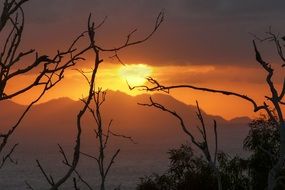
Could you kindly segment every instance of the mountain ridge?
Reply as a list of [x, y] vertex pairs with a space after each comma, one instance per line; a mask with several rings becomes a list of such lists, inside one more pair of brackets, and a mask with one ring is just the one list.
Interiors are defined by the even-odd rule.
[[[194, 109], [192, 108], [196, 109], [196, 105], [187, 104], [179, 100], [168, 94], [159, 93], [149, 94], [145, 93], [134, 96], [128, 95], [127, 93], [119, 91], [107, 90], [107, 94], [106, 98], [108, 99], [108, 97], [113, 95], [117, 97], [124, 97], [124, 99], [129, 98], [137, 100], [141, 100], [144, 99], [147, 101], [141, 102], [136, 102], [139, 103], [149, 103], [148, 99], [151, 97], [155, 100], [157, 99], [155, 98], [161, 99], [161, 97], [166, 97], [172, 101], [174, 101], [179, 104], [182, 105], [186, 105], [190, 107], [188, 108]], [[81, 102], [81, 100], [75, 100], [68, 97], [58, 97], [60, 98], [55, 98], [47, 101], [36, 104], [32, 107], [39, 107], [53, 104], [54, 105], [59, 104], [57, 103], [64, 104], [68, 104]], [[219, 120], [232, 121], [232, 122], [239, 121], [243, 120], [243, 122], [248, 122], [252, 119], [251, 118], [247, 116], [238, 116], [231, 119], [227, 119], [220, 115], [215, 115], [209, 114], [202, 108], [200, 108], [202, 112], [205, 116], [210, 116], [218, 118]], [[10, 104], [9, 107], [11, 106], [15, 106], [24, 107], [28, 105], [26, 105], [15, 102], [11, 100], [7, 100], [9, 101], [4, 101], [4, 107], [6, 107], [5, 103]], [[0, 106], [3, 103], [1, 102]], [[157, 102], [160, 103], [162, 102]]]
[[[137, 102], [144, 103], [148, 103], [150, 95], [146, 94], [135, 96], [131, 96], [121, 92], [109, 91], [107, 93], [106, 100], [102, 106], [103, 123], [106, 127], [111, 119], [113, 122], [112, 129], [116, 133], [131, 136], [138, 142], [144, 144], [161, 144], [166, 147], [183, 143], [190, 139], [182, 131], [178, 120], [169, 114], [153, 107], [140, 106]], [[83, 108], [83, 103], [79, 100], [73, 100], [69, 98], [59, 98], [43, 103], [34, 105], [15, 133], [14, 139], [20, 142], [35, 143], [41, 142], [42, 144], [46, 143], [63, 142], [68, 144], [73, 143], [76, 132], [76, 119], [78, 112]], [[240, 117], [229, 121], [219, 116], [212, 115], [208, 114], [201, 109], [209, 135], [211, 141], [213, 136], [213, 120], [217, 121], [220, 143], [222, 148], [237, 149], [242, 150], [242, 142], [248, 131], [248, 124], [250, 119], [246, 117]], [[196, 115], [197, 110], [195, 106], [189, 105], [177, 100], [170, 95], [162, 94], [151, 94], [153, 100], [162, 104], [168, 108], [176, 112], [185, 119], [185, 123], [189, 130], [198, 138], [201, 138], [196, 126], [201, 126]], [[0, 118], [2, 122], [2, 126], [5, 125], [2, 129], [7, 128], [16, 121], [24, 106], [16, 104], [10, 102], [5, 105], [10, 105], [9, 109], [0, 109]], [[90, 141], [94, 137], [93, 130], [96, 125], [89, 112], [87, 111], [82, 122], [84, 138]], [[20, 113], [15, 114], [15, 110]]]

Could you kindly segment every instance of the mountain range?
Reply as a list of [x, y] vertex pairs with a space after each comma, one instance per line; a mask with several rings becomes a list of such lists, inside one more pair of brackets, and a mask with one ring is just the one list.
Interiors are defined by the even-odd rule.
[[[169, 149], [176, 148], [183, 143], [189, 143], [190, 139], [180, 128], [179, 121], [169, 114], [155, 108], [138, 105], [138, 103], [149, 103], [149, 95], [145, 94], [136, 96], [130, 96], [120, 92], [108, 91], [105, 101], [102, 105], [102, 114], [104, 126], [107, 127], [109, 122], [113, 120], [111, 128], [112, 132], [130, 137], [136, 142], [134, 143], [124, 138], [111, 136], [107, 148], [106, 159], [110, 159], [113, 154], [119, 147], [121, 151], [112, 168], [107, 183], [108, 189], [113, 189], [121, 184], [123, 189], [134, 189], [140, 177], [156, 172], [161, 173], [167, 169], [169, 163], [167, 153]], [[7, 163], [0, 173], [0, 184], [1, 188], [12, 190], [24, 189], [26, 180], [37, 189], [46, 189], [46, 183], [35, 161], [39, 160], [48, 173], [56, 177], [63, 175], [67, 168], [62, 163], [62, 157], [58, 150], [57, 144], [61, 144], [65, 151], [68, 159], [71, 159], [72, 151], [74, 146], [76, 131], [76, 116], [84, 104], [80, 101], [75, 101], [68, 98], [58, 98], [45, 103], [34, 105], [8, 143], [10, 147], [15, 143], [20, 143], [12, 157], [18, 161], [17, 165]], [[246, 117], [240, 117], [228, 121], [219, 116], [210, 115], [202, 110], [208, 134], [210, 146], [213, 146], [213, 120], [216, 120], [218, 128], [218, 139], [219, 149], [230, 154], [246, 154], [242, 149], [242, 143], [248, 132], [250, 119]], [[171, 110], [176, 111], [185, 121], [188, 128], [197, 139], [201, 137], [197, 129], [200, 124], [196, 114], [197, 108], [191, 105], [187, 105], [166, 94], [153, 94], [151, 99], [162, 104]], [[96, 126], [90, 113], [87, 111], [83, 119], [82, 132], [82, 152], [90, 154], [94, 156], [98, 155], [98, 147], [94, 130]], [[17, 120], [26, 107], [10, 101], [0, 102], [0, 123], [2, 131], [8, 130]], [[81, 156], [78, 170], [85, 179], [98, 188], [98, 169], [93, 159]], [[69, 181], [63, 189], [71, 189]]]
[[[121, 92], [107, 91], [106, 100], [102, 106], [102, 113], [105, 126], [113, 119], [112, 130], [115, 133], [122, 134], [126, 136], [130, 136], [139, 144], [155, 144], [165, 146], [177, 145], [186, 142], [188, 139], [181, 129], [178, 120], [171, 115], [155, 108], [138, 105], [138, 103], [149, 103], [149, 95], [145, 94], [136, 96], [130, 96]], [[84, 104], [80, 101], [75, 101], [68, 98], [59, 98], [40, 104], [35, 105], [19, 127], [13, 139], [20, 142], [36, 144], [63, 143], [69, 143], [73, 142], [76, 131], [76, 118], [77, 114]], [[240, 117], [228, 121], [219, 116], [210, 115], [201, 110], [210, 136], [213, 136], [213, 120], [216, 120], [218, 127], [218, 136], [220, 148], [229, 150], [241, 147], [242, 142], [248, 131], [248, 124], [251, 118], [245, 117]], [[190, 131], [198, 138], [201, 137], [196, 127], [200, 125], [196, 115], [197, 109], [195, 106], [185, 104], [175, 99], [169, 95], [161, 94], [153, 94], [151, 99], [158, 102], [182, 116]], [[21, 114], [25, 107], [10, 101], [1, 103], [0, 120], [2, 124], [2, 130], [12, 125]], [[94, 120], [92, 120], [91, 114], [87, 112], [84, 118], [83, 126], [83, 130], [88, 142], [94, 137], [93, 129], [96, 127]]]

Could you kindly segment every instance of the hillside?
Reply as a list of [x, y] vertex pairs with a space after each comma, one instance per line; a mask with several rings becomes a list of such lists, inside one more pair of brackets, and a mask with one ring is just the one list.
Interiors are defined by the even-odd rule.
[[[140, 177], [156, 172], [161, 173], [165, 171], [168, 166], [168, 158], [167, 151], [171, 148], [177, 147], [182, 143], [189, 142], [189, 140], [181, 130], [178, 122], [171, 115], [153, 108], [146, 107], [136, 104], [149, 102], [149, 95], [143, 95], [132, 97], [120, 92], [116, 92], [108, 91], [106, 101], [103, 106], [102, 114], [106, 125], [113, 118], [112, 132], [132, 137], [138, 144], [134, 144], [127, 140], [116, 137], [112, 137], [108, 146], [108, 150], [107, 157], [118, 148], [122, 149], [111, 172], [109, 178], [112, 188], [117, 185], [122, 183], [124, 189], [132, 189]], [[35, 105], [19, 127], [10, 142], [10, 146], [14, 143], [20, 143], [19, 146], [13, 156], [19, 163], [18, 165], [9, 164], [2, 169], [0, 186], [9, 189], [18, 189], [25, 186], [24, 181], [27, 180], [32, 184], [42, 190], [45, 186], [42, 176], [35, 162], [36, 158], [40, 161], [48, 171], [58, 176], [67, 169], [62, 163], [62, 158], [58, 151], [57, 143], [61, 144], [65, 150], [68, 157], [70, 158], [74, 144], [76, 131], [76, 116], [82, 106], [82, 102], [73, 100], [66, 98], [60, 98], [41, 104]], [[212, 142], [213, 132], [213, 120], [215, 119], [218, 124], [218, 129], [219, 149], [231, 154], [242, 153], [242, 142], [248, 131], [248, 126], [249, 118], [245, 117], [236, 118], [230, 121], [224, 120], [222, 117], [209, 115], [203, 112], [208, 131], [209, 131], [210, 142]], [[156, 94], [152, 96], [153, 100], [161, 103], [183, 116], [188, 127], [198, 139], [197, 125], [196, 110], [195, 106], [187, 105], [165, 94]], [[95, 124], [88, 112], [84, 118], [83, 126], [82, 147], [81, 151], [94, 155], [98, 154], [98, 149], [96, 145], [96, 137], [93, 130]], [[25, 107], [11, 102], [7, 101], [0, 104], [0, 116], [1, 126], [3, 130], [15, 122]], [[80, 173], [88, 180], [93, 183], [98, 170], [95, 166], [94, 161], [82, 156], [80, 161], [79, 168]], [[11, 186], [10, 180], [13, 176], [17, 176]]]
[[[166, 146], [183, 143], [187, 138], [181, 131], [178, 121], [172, 116], [166, 113], [153, 108], [138, 105], [137, 103], [149, 103], [149, 95], [146, 94], [133, 97], [120, 92], [108, 91], [106, 101], [103, 105], [102, 115], [106, 124], [112, 119], [113, 123], [112, 131], [132, 137], [140, 144], [160, 144]], [[33, 143], [40, 141], [40, 143], [71, 143], [75, 134], [76, 115], [83, 105], [80, 101], [76, 101], [66, 98], [60, 98], [41, 104], [35, 105], [22, 124], [16, 134], [14, 139], [23, 143]], [[228, 149], [236, 149], [241, 146], [242, 140], [247, 133], [248, 128], [247, 124], [250, 120], [246, 117], [241, 117], [228, 121], [219, 116], [212, 116], [202, 111], [208, 128], [210, 133], [212, 131], [213, 121], [215, 119], [218, 125], [220, 147]], [[151, 97], [156, 101], [177, 112], [184, 118], [190, 130], [198, 137], [196, 126], [199, 125], [196, 115], [196, 107], [191, 105], [187, 105], [165, 94], [155, 94]], [[7, 126], [15, 121], [23, 109], [23, 106], [11, 102], [7, 102], [0, 107], [2, 107], [0, 117], [3, 124]], [[95, 124], [92, 120], [89, 113], [87, 113], [84, 120], [84, 131], [87, 141], [92, 137], [89, 132], [93, 129]]]

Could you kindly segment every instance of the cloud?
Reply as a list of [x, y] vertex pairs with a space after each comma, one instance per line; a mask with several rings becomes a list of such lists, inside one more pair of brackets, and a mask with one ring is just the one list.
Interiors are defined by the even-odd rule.
[[[160, 81], [163, 84], [168, 85], [173, 84], [171, 85], [184, 84], [191, 84], [201, 86], [217, 84], [226, 84], [237, 85], [235, 84], [244, 85], [265, 85], [266, 75], [261, 68], [249, 68], [251, 67], [244, 68], [233, 66], [226, 66], [228, 67], [220, 66], [216, 66], [206, 65], [204, 66], [190, 65], [188, 66], [170, 66], [156, 67], [153, 77]], [[281, 86], [283, 81], [281, 73], [277, 73], [277, 77], [274, 78], [275, 84]]]
[[[154, 65], [185, 65], [192, 63], [205, 65], [209, 64], [216, 65], [234, 65], [238, 66], [247, 65], [254, 61], [254, 58], [251, 41], [253, 38], [249, 33], [263, 34], [271, 25], [276, 32], [284, 33], [283, 24], [285, 17], [283, 8], [285, 7], [285, 1], [279, 0], [267, 1], [269, 0], [202, 0], [128, 0], [71, 0], [67, 1], [63, 0], [39, 0], [35, 1], [29, 1], [25, 6], [28, 23], [35, 26], [30, 31], [41, 34], [45, 39], [38, 45], [45, 44], [50, 44], [47, 48], [51, 48], [53, 42], [57, 46], [61, 43], [67, 43], [62, 39], [71, 39], [77, 31], [79, 34], [85, 26], [88, 14], [92, 11], [94, 20], [98, 22], [108, 15], [108, 19], [103, 28], [99, 31], [98, 36], [100, 44], [105, 44], [110, 47], [117, 45], [124, 40], [128, 32], [135, 28], [140, 29], [136, 37], [140, 37], [145, 33], [149, 32], [154, 24], [155, 18], [159, 11], [165, 9], [166, 18], [160, 30], [146, 43], [137, 47], [133, 47], [128, 50], [121, 53], [124, 59], [130, 62], [142, 62]], [[41, 40], [30, 41], [29, 46]], [[49, 37], [51, 31], [54, 31], [53, 36]]]
[[[127, 16], [131, 15], [135, 15], [146, 18], [159, 10], [164, 9], [170, 17], [180, 19], [199, 19], [212, 20], [216, 18], [227, 20], [227, 17], [239, 19], [243, 19], [249, 16], [256, 18], [263, 19], [265, 15], [277, 18], [276, 15], [283, 15], [283, 7], [285, 6], [285, 2], [281, 0], [275, 0], [271, 1], [265, 0], [238, 0], [240, 1], [232, 0], [202, 0], [204, 1], [196, 0], [155, 0], [151, 1], [147, 0], [103, 0], [71, 0], [67, 1], [61, 0], [39, 0], [35, 1], [31, 1], [26, 4], [26, 7], [29, 13], [34, 16], [35, 20], [39, 19], [39, 21], [50, 18], [51, 20], [56, 19], [61, 15], [64, 17], [71, 16], [75, 13], [88, 13], [91, 11], [99, 14], [103, 14], [107, 15], [114, 14], [117, 16], [124, 17], [130, 19], [137, 19]], [[75, 15], [80, 17], [83, 15]]]

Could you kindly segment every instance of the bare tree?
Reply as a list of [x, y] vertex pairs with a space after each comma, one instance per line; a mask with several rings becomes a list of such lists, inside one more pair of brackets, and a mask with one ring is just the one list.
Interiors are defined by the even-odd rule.
[[[265, 95], [265, 99], [262, 105], [257, 104], [255, 100], [249, 96], [234, 92], [230, 91], [221, 90], [208, 88], [185, 84], [186, 85], [174, 85], [166, 86], [161, 84], [156, 80], [150, 77], [147, 79], [150, 84], [149, 86], [140, 86], [130, 87], [130, 89], [138, 88], [143, 90], [150, 91], [163, 91], [169, 93], [170, 90], [187, 88], [195, 90], [232, 96], [239, 98], [248, 102], [253, 106], [253, 111], [255, 112], [264, 111], [280, 129], [280, 150], [278, 160], [274, 165], [270, 171], [268, 175], [268, 190], [273, 190], [278, 182], [278, 176], [281, 171], [284, 167], [285, 157], [285, 125], [284, 118], [282, 110], [285, 103], [283, 100], [285, 93], [285, 77], [283, 76], [284, 80], [281, 90], [278, 90], [276, 83], [277, 82], [273, 80], [274, 76], [274, 69], [271, 64], [263, 59], [257, 47], [255, 40], [253, 40], [253, 46], [257, 62], [263, 69], [267, 74], [265, 81], [271, 94], [269, 96]], [[269, 32], [266, 32], [267, 37], [263, 39], [256, 38], [261, 42], [268, 41], [273, 42], [276, 49], [278, 55], [282, 63], [279, 69], [283, 69], [285, 65], [285, 59], [283, 51], [284, 46], [280, 40], [279, 35], [274, 34], [270, 28]], [[274, 117], [274, 110], [277, 114], [277, 117]], [[282, 39], [284, 42], [284, 37]]]
[[101, 92], [101, 89], [98, 89], [98, 91], [94, 93], [93, 98], [94, 108], [89, 106], [89, 110], [92, 116], [95, 121], [97, 126], [94, 130], [99, 145], [98, 150], [99, 153], [98, 156], [94, 156], [83, 152], [81, 152], [83, 155], [87, 157], [95, 160], [97, 164], [99, 169], [99, 173], [101, 178], [100, 187], [101, 190], [105, 190], [105, 184], [106, 178], [111, 167], [114, 162], [120, 151], [120, 149], [117, 149], [113, 155], [107, 166], [105, 165], [106, 155], [105, 151], [109, 140], [110, 134], [112, 134], [111, 130], [112, 120], [109, 123], [108, 127], [107, 132], [104, 131], [104, 127], [103, 120], [101, 112], [101, 107], [105, 101], [106, 91]]
[[[50, 186], [49, 190], [57, 190], [62, 185], [70, 178], [74, 172], [80, 180], [90, 189], [92, 188], [80, 175], [77, 171], [76, 168], [78, 164], [81, 153], [81, 144], [82, 122], [82, 118], [84, 114], [88, 111], [94, 112], [95, 120], [101, 120], [100, 111], [100, 105], [102, 102], [98, 97], [98, 92], [95, 91], [96, 77], [99, 67], [102, 63], [101, 54], [103, 52], [108, 52], [113, 53], [112, 57], [116, 57], [120, 63], [120, 59], [117, 53], [121, 50], [130, 46], [140, 44], [150, 39], [160, 26], [164, 19], [164, 13], [160, 12], [156, 19], [156, 21], [153, 30], [143, 38], [140, 40], [132, 40], [132, 36], [137, 31], [135, 30], [128, 34], [126, 40], [120, 46], [113, 48], [105, 48], [97, 45], [96, 43], [95, 34], [96, 30], [104, 24], [104, 20], [96, 26], [91, 20], [91, 14], [89, 15], [88, 22], [88, 29], [82, 34], [88, 34], [89, 44], [86, 49], [89, 50], [90, 49], [94, 54], [94, 63], [92, 72], [90, 80], [84, 75], [89, 84], [89, 91], [88, 95], [86, 99], [82, 99], [83, 106], [77, 116], [77, 132], [76, 139], [74, 147], [73, 155], [70, 162], [61, 146], [60, 146], [60, 152], [64, 158], [63, 163], [68, 166], [68, 170], [63, 174], [63, 176], [56, 180], [50, 175], [46, 171], [37, 159], [37, 164], [46, 180]], [[119, 150], [116, 151], [110, 161], [106, 168], [104, 170], [104, 155], [105, 143], [108, 143], [109, 135], [111, 134], [114, 136], [120, 136], [125, 138], [129, 138], [129, 137], [118, 135], [112, 132], [109, 127], [107, 134], [103, 133], [102, 127], [102, 123], [99, 123], [97, 130], [99, 141], [100, 148], [99, 149], [99, 157], [97, 158], [99, 166], [100, 173], [102, 181], [101, 185], [101, 189], [104, 189], [105, 180], [108, 173], [112, 165], [114, 160], [118, 156]], [[96, 106], [94, 111], [90, 105], [93, 98]], [[79, 189], [75, 178], [73, 179], [74, 189]], [[28, 184], [27, 184], [30, 189], [32, 187]], [[105, 139], [101, 138], [106, 135]]]
[[[0, 168], [9, 160], [13, 162], [11, 156], [18, 144], [15, 144], [5, 155], [4, 150], [9, 140], [21, 123], [33, 105], [40, 100], [43, 95], [63, 79], [65, 70], [70, 67], [75, 65], [77, 61], [82, 60], [81, 55], [91, 47], [79, 50], [75, 48], [82, 35], [76, 38], [68, 49], [63, 51], [58, 51], [55, 56], [40, 55], [33, 49], [20, 51], [20, 47], [22, 39], [22, 34], [24, 29], [25, 17], [22, 5], [29, 0], [3, 0], [3, 6], [0, 21], [0, 37], [5, 40], [0, 45], [0, 101], [10, 100], [24, 93], [29, 92], [33, 89], [41, 87], [41, 92], [36, 99], [30, 102], [13, 126], [12, 126], [6, 131], [2, 131], [0, 134], [0, 152], [3, 158], [0, 164]], [[10, 83], [29, 73], [37, 73], [32, 82], [11, 92], [8, 91]]]
[[[221, 177], [217, 166], [218, 142], [217, 129], [217, 125], [215, 119], [213, 125], [215, 144], [215, 149], [213, 154], [210, 152], [208, 140], [206, 127], [203, 116], [200, 109], [198, 102], [196, 100], [197, 112], [196, 112], [199, 122], [200, 120], [201, 127], [197, 127], [197, 128], [201, 135], [202, 139], [202, 141], [197, 140], [195, 137], [186, 125], [183, 118], [175, 111], [173, 111], [167, 108], [161, 104], [156, 102], [150, 97], [150, 103], [138, 103], [138, 104], [143, 106], [154, 107], [171, 115], [179, 121], [181, 129], [190, 139], [193, 144], [197, 148], [201, 151], [207, 161], [209, 165], [213, 170], [217, 178], [218, 186], [219, 190], [223, 190], [222, 189]], [[211, 156], [213, 155], [214, 157]]]
[[120, 151], [120, 149], [118, 149], [114, 152], [109, 161], [108, 162], [106, 156], [107, 146], [109, 146], [109, 141], [111, 136], [123, 138], [127, 139], [134, 143], [135, 143], [132, 138], [127, 136], [114, 133], [111, 129], [112, 124], [113, 120], [110, 120], [108, 126], [104, 126], [101, 110], [101, 108], [106, 99], [106, 91], [102, 91], [100, 88], [96, 91], [94, 91], [93, 98], [93, 100], [94, 106], [89, 106], [89, 110], [92, 116], [95, 121], [97, 126], [94, 130], [98, 144], [98, 155], [96, 156], [92, 155], [82, 152], [80, 153], [87, 157], [95, 160], [98, 166], [101, 180], [100, 181], [100, 190], [105, 190], [105, 184], [107, 176], [118, 155]]

